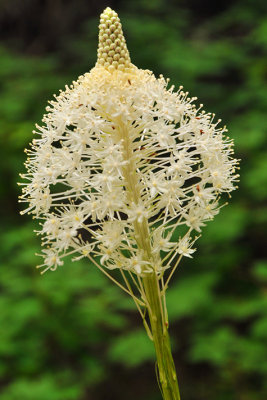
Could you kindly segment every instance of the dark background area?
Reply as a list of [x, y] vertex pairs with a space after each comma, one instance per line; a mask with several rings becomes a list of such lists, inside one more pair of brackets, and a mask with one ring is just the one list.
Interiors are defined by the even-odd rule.
[[40, 243], [33, 230], [38, 228], [38, 223], [18, 213], [22, 208], [17, 201], [19, 189], [16, 185], [26, 157], [23, 150], [31, 140], [35, 122], [40, 122], [48, 100], [62, 88], [95, 66], [99, 15], [107, 5], [119, 12], [133, 63], [141, 68], [153, 70], [157, 76], [161, 73], [177, 86], [182, 85], [203, 104], [206, 111], [214, 112], [229, 127], [229, 136], [235, 139], [236, 156], [241, 159], [241, 186], [213, 222], [208, 224], [197, 244], [198, 249], [192, 260], [182, 262], [168, 291], [167, 298], [170, 317], [170, 330], [183, 400], [265, 400], [267, 396], [267, 265], [266, 242], [267, 210], [267, 137], [266, 127], [267, 29], [266, 0], [200, 1], [192, 0], [170, 1], [155, 0], [119, 1], [1, 0], [0, 5], [0, 180], [1, 206], [0, 246], [0, 388], [1, 400], [135, 400], [160, 400], [160, 395], [154, 374], [154, 357], [153, 348], [145, 333], [140, 319], [132, 302], [89, 263], [69, 261], [58, 271], [41, 276], [34, 267], [40, 260], [35, 254], [40, 248]]

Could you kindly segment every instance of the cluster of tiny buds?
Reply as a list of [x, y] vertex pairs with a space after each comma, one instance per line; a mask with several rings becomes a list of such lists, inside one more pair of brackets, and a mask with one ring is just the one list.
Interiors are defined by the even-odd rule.
[[99, 37], [98, 58], [96, 66], [103, 66], [111, 72], [118, 70], [127, 72], [134, 66], [132, 66], [128, 50], [126, 44], [124, 36], [122, 31], [122, 27], [117, 13], [108, 7], [103, 12], [100, 17], [99, 33]]

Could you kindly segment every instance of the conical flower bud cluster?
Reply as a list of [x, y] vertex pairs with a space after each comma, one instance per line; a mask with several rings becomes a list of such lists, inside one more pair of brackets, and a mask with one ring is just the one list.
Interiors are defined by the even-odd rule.
[[234, 171], [238, 161], [232, 157], [232, 141], [225, 136], [226, 128], [220, 128], [212, 115], [201, 110], [181, 87], [177, 91], [161, 76], [158, 80], [150, 71], [138, 69], [131, 62], [117, 13], [108, 8], [101, 14], [98, 56], [96, 66], [59, 94], [49, 105], [42, 126], [37, 126], [37, 138], [33, 140], [26, 163], [27, 173], [22, 175], [25, 180], [21, 201], [30, 203], [25, 211], [40, 219], [44, 261], [40, 268], [53, 270], [62, 263], [66, 255], [73, 254], [75, 259], [87, 257], [110, 269], [120, 268], [142, 275], [155, 271], [160, 274], [181, 256], [192, 257], [195, 232], [201, 232], [201, 228], [218, 213], [220, 193], [232, 191], [239, 176]]
[[96, 66], [103, 66], [111, 72], [117, 69], [125, 72], [130, 71], [131, 67], [134, 67], [131, 63], [130, 56], [127, 48], [125, 39], [122, 31], [122, 27], [117, 13], [108, 7], [105, 10], [100, 17], [99, 33], [98, 60]]

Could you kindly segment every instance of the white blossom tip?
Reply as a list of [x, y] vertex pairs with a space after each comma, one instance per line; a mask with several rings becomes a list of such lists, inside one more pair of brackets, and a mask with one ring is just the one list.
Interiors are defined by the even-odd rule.
[[99, 34], [98, 57], [97, 61], [96, 66], [101, 66], [112, 72], [116, 70], [127, 72], [132, 68], [131, 62], [125, 39], [123, 33], [121, 23], [117, 13], [108, 6], [103, 12], [100, 17]]

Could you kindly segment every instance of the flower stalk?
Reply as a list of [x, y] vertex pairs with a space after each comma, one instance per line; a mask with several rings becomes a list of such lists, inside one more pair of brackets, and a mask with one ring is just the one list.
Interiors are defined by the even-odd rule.
[[[153, 341], [157, 360], [156, 364], [157, 370], [158, 383], [164, 400], [180, 400], [180, 396], [175, 367], [172, 355], [168, 331], [168, 319], [166, 307], [164, 307], [165, 295], [164, 291], [160, 291], [159, 276], [154, 272], [142, 277], [142, 286], [149, 318], [150, 328], [149, 336]], [[123, 170], [127, 195], [129, 201], [139, 204], [143, 201], [138, 190], [138, 182], [136, 168], [134, 162], [128, 162]], [[135, 221], [134, 225], [135, 229], [136, 242], [140, 251], [144, 254], [147, 260], [151, 259], [151, 253], [152, 251], [149, 238], [148, 220], [144, 217], [141, 222]], [[125, 160], [132, 160], [132, 156], [131, 143], [129, 139], [129, 133], [120, 120], [117, 125], [119, 128], [119, 134], [123, 141]], [[128, 288], [130, 285], [126, 279]], [[153, 272], [156, 269], [152, 266]], [[144, 318], [144, 323], [147, 321]]]
[[180, 400], [180, 396], [178, 383], [175, 366], [172, 355], [168, 330], [168, 320], [167, 316], [164, 312], [161, 293], [160, 291], [158, 278], [155, 274], [151, 274], [143, 279], [145, 293], [147, 301], [149, 304], [148, 312], [149, 316], [151, 330], [156, 354], [157, 361], [158, 381], [161, 391], [164, 400]]

